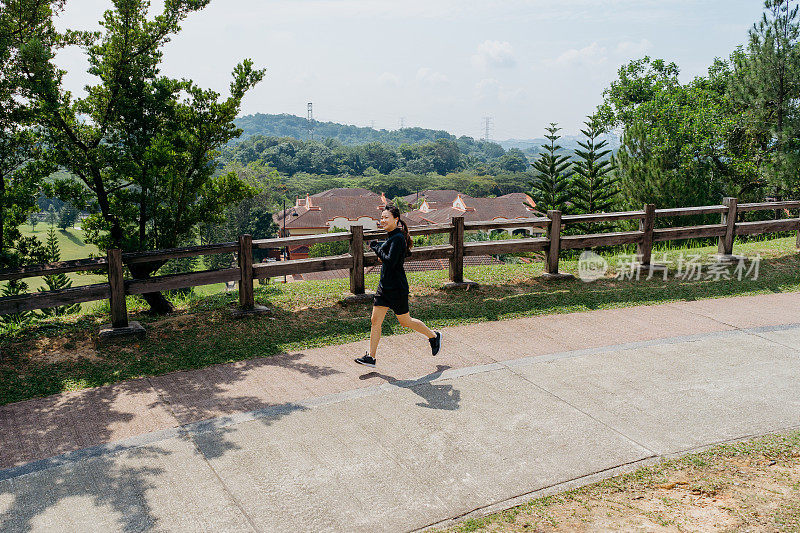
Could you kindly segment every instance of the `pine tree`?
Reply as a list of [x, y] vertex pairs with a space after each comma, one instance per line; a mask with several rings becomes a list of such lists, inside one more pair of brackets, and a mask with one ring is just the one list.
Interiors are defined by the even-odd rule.
[[[72, 281], [63, 273], [44, 276], [44, 280], [46, 288], [42, 287], [38, 288], [40, 292], [59, 290], [70, 288], [72, 287]], [[56, 262], [60, 261], [60, 249], [54, 227], [49, 227], [45, 248], [48, 262]], [[80, 304], [71, 304], [73, 305], [59, 306], [40, 310], [43, 316], [62, 316], [78, 312], [80, 308]]]
[[[612, 211], [617, 202], [619, 193], [618, 178], [613, 174], [614, 168], [613, 159], [608, 157], [612, 150], [606, 148], [608, 140], [597, 141], [602, 132], [601, 125], [595, 117], [589, 117], [585, 122], [586, 128], [580, 131], [586, 138], [585, 142], [578, 142], [580, 149], [574, 150], [578, 160], [574, 166], [574, 191], [573, 196], [576, 211], [580, 213], [595, 213]], [[588, 229], [583, 225], [579, 225], [583, 231]], [[593, 229], [598, 229], [596, 224]]]
[[780, 198], [786, 189], [795, 189], [799, 186], [796, 168], [797, 138], [800, 133], [797, 118], [796, 103], [800, 96], [800, 13], [796, 0], [765, 0], [763, 18], [750, 29], [747, 49], [734, 53], [735, 81], [731, 88], [734, 100], [743, 108], [743, 116], [753, 130], [763, 132], [768, 142], [761, 148], [766, 152], [763, 161], [760, 157], [756, 162], [776, 197]]
[[[0, 315], [0, 324], [4, 326], [1, 330], [7, 328], [9, 329], [26, 325], [34, 318], [34, 314], [30, 311], [22, 311], [22, 312]], [[28, 287], [27, 283], [21, 280], [10, 280], [3, 288], [0, 296], [5, 297], [16, 296], [27, 293]]]
[[562, 147], [555, 143], [561, 136], [557, 133], [560, 129], [556, 123], [551, 123], [550, 127], [545, 129], [548, 133], [545, 137], [549, 140], [549, 144], [542, 145], [543, 151], [532, 165], [536, 172], [534, 180], [528, 183], [531, 187], [531, 196], [536, 203], [535, 208], [544, 214], [549, 210], [560, 210], [564, 213], [568, 212], [572, 206], [570, 200], [572, 193], [571, 180], [567, 172], [571, 164], [568, 156], [558, 154]]

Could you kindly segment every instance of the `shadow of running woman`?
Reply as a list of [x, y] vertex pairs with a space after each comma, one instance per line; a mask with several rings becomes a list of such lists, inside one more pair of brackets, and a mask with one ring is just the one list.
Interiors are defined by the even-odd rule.
[[444, 365], [437, 365], [436, 371], [415, 380], [399, 380], [393, 377], [374, 371], [359, 376], [360, 381], [375, 378], [381, 378], [392, 385], [410, 390], [422, 398], [426, 403], [417, 403], [418, 406], [431, 409], [456, 410], [460, 408], [460, 391], [456, 389], [450, 384], [433, 384], [432, 382], [440, 377], [444, 371], [452, 367]]

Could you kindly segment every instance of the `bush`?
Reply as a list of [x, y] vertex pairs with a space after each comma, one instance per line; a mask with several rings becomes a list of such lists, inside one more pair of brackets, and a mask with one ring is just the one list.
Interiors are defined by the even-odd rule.
[[[319, 243], [311, 245], [309, 249], [309, 257], [321, 257], [341, 255], [348, 253], [350, 250], [350, 245], [349, 241], [345, 240], [343, 241], [339, 241], [324, 243]], [[334, 227], [329, 230], [328, 233], [333, 233], [346, 232], [347, 230], [342, 228]]]

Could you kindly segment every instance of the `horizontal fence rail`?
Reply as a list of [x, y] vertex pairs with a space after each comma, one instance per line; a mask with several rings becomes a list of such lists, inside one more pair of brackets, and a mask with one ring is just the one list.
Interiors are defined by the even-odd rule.
[[238, 245], [235, 242], [223, 243], [185, 247], [144, 252], [122, 253], [122, 261], [127, 265], [163, 261], [185, 257], [193, 257], [226, 253], [230, 253], [238, 251]]
[[641, 242], [643, 238], [643, 232], [631, 231], [633, 232], [619, 232], [563, 236], [561, 238], [561, 249], [573, 249], [590, 248], [598, 246], [618, 245], [629, 244], [637, 244]]
[[606, 222], [624, 220], [631, 220], [642, 219], [646, 216], [644, 211], [630, 211], [626, 212], [600, 213], [577, 215], [566, 215], [562, 217], [562, 223], [591, 223]]
[[508, 229], [534, 227], [545, 228], [550, 224], [550, 219], [546, 217], [537, 217], [536, 218], [509, 220], [501, 220], [470, 222], [465, 222], [464, 226], [466, 231], [489, 231], [493, 229]]
[[[80, 259], [25, 267], [0, 272], [0, 282], [41, 276], [78, 272], [102, 272], [108, 276], [108, 282], [53, 291], [46, 291], [0, 298], [0, 315], [106, 299], [110, 301], [112, 325], [116, 328], [128, 326], [125, 296], [158, 292], [235, 281], [239, 283], [239, 307], [244, 310], [254, 309], [253, 280], [258, 279], [343, 269], [350, 269], [350, 290], [355, 295], [365, 294], [364, 268], [380, 264], [376, 253], [365, 250], [365, 244], [372, 240], [385, 238], [387, 232], [380, 230], [365, 230], [360, 226], [352, 226], [349, 231], [343, 232], [253, 240], [249, 235], [240, 236], [239, 241], [141, 252], [124, 253], [110, 249], [106, 257]], [[560, 250], [585, 249], [601, 246], [636, 244], [640, 265], [649, 266], [653, 243], [694, 238], [719, 238], [718, 250], [721, 257], [732, 257], [734, 236], [797, 231], [800, 249], [800, 218], [742, 222], [736, 219], [742, 212], [800, 209], [800, 201], [763, 202], [738, 204], [736, 198], [728, 197], [719, 205], [658, 209], [652, 204], [645, 205], [643, 210], [561, 216], [561, 211], [548, 211], [547, 216], [521, 219], [464, 222], [463, 217], [453, 217], [450, 223], [408, 228], [411, 236], [448, 234], [448, 244], [414, 247], [407, 260], [449, 259], [449, 281], [463, 284], [463, 257], [534, 252], [545, 252], [545, 274], [557, 275]], [[150, 263], [163, 263], [171, 259], [235, 253], [237, 267], [131, 279], [124, 279], [124, 266]], [[253, 250], [315, 245], [334, 242], [349, 242], [349, 253], [335, 256], [253, 263]], [[561, 230], [568, 225], [627, 221], [638, 221], [639, 230], [563, 235]], [[465, 241], [465, 232], [509, 231], [533, 228], [545, 229], [544, 235], [505, 240]], [[721, 223], [678, 227], [654, 228], [654, 218], [705, 215], [721, 214]]]
[[89, 258], [87, 259], [81, 259], [29, 266], [11, 271], [0, 272], [0, 281], [7, 280], [12, 280], [65, 273], [88, 271], [105, 268], [108, 264], [107, 258]]
[[720, 214], [728, 211], [728, 207], [721, 205], [717, 206], [705, 206], [682, 208], [655, 209], [655, 217], [665, 217], [686, 216], [712, 214]]
[[239, 268], [231, 268], [227, 269], [210, 270], [187, 273], [158, 276], [142, 279], [125, 280], [125, 290], [126, 294], [142, 294], [146, 293], [189, 288], [195, 286], [236, 281], [240, 279], [241, 273]]
[[738, 204], [738, 212], [772, 210], [793, 209], [800, 207], [800, 201], [781, 201], [779, 202], [772, 202], [750, 203]]
[[95, 284], [58, 290], [34, 293], [0, 298], [0, 314], [5, 314], [21, 312], [92, 301], [108, 299], [111, 293], [109, 284], [105, 283]]

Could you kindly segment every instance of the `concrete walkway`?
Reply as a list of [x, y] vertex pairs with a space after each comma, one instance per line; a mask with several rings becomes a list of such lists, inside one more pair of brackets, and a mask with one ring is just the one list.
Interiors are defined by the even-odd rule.
[[406, 335], [383, 339], [376, 373], [350, 363], [353, 356], [363, 353], [365, 342], [184, 372], [0, 407], [0, 531], [399, 531], [419, 529], [457, 517], [509, 506], [516, 501], [605, 477], [653, 461], [725, 441], [800, 427], [800, 294], [782, 293], [529, 318], [446, 329], [446, 349], [436, 359], [424, 354], [427, 343], [420, 336]]

